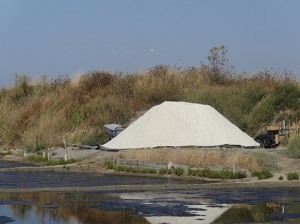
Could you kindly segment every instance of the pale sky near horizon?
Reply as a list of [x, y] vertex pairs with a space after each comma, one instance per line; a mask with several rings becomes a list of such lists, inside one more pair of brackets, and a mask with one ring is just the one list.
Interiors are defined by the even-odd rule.
[[206, 63], [210, 48], [214, 46], [226, 45], [228, 53], [229, 64], [234, 66], [239, 72], [244, 71], [250, 74], [270, 68], [292, 71], [296, 77], [300, 78], [300, 1], [295, 0], [158, 0], [21, 0], [0, 0], [0, 87], [13, 85], [16, 74], [27, 75], [35, 79], [46, 74], [50, 80], [61, 75], [71, 75], [98, 70], [132, 72], [143, 70], [161, 64], [184, 67], [199, 67], [201, 62]]

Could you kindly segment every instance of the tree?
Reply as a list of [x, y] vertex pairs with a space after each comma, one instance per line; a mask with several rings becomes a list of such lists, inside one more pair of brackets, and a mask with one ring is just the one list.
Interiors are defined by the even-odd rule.
[[227, 57], [226, 59], [227, 49], [224, 45], [219, 46], [221, 47], [212, 47], [210, 50], [210, 55], [207, 57], [209, 62], [210, 69], [213, 74], [214, 78], [213, 80], [216, 82], [218, 82], [222, 80], [226, 77], [226, 74], [225, 69], [228, 62]]

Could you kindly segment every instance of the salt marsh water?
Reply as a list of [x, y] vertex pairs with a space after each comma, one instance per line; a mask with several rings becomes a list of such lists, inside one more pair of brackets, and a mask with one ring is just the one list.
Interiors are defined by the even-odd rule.
[[[300, 223], [300, 188], [222, 189], [201, 188], [201, 182], [194, 180], [180, 180], [164, 178], [126, 176], [78, 173], [70, 172], [7, 172], [1, 171], [0, 176], [0, 209], [0, 223], [31, 223], [43, 223], [48, 224], [52, 223], [65, 224], [82, 223], [129, 224], [158, 223], [187, 224], [222, 223]], [[72, 191], [58, 190], [62, 187], [78, 187], [111, 186], [116, 185], [156, 185], [162, 187], [155, 190], [98, 190]], [[198, 183], [199, 188], [187, 190], [184, 185]], [[165, 184], [180, 186], [177, 190], [164, 189]], [[39, 192], [30, 192], [25, 189], [39, 188]], [[54, 188], [57, 192], [48, 192], [45, 188]], [[26, 192], [17, 190], [22, 187]], [[4, 191], [9, 189], [9, 193]]]
[[100, 186], [123, 185], [149, 185], [172, 184], [182, 184], [197, 183], [201, 183], [200, 181], [190, 180], [171, 179], [167, 178], [147, 177], [128, 176], [105, 174], [91, 174], [76, 172], [56, 172], [50, 171], [52, 172], [0, 172], [0, 189], [27, 188], [46, 188], [69, 187], [89, 187]]
[[9, 168], [20, 167], [29, 166], [33, 166], [30, 164], [17, 162], [11, 161], [0, 160], [0, 168]]
[[196, 223], [272, 223], [276, 223], [280, 222], [287, 223], [299, 223], [300, 219], [300, 193], [299, 189], [285, 189], [269, 190], [257, 189], [253, 190], [249, 189], [215, 190], [217, 189], [205, 190], [176, 190], [140, 191], [123, 191], [103, 192], [99, 191], [83, 192], [51, 192], [17, 193], [2, 193], [0, 196], [0, 223], [57, 223], [61, 224], [78, 223], [104, 223], [108, 224], [157, 223]]

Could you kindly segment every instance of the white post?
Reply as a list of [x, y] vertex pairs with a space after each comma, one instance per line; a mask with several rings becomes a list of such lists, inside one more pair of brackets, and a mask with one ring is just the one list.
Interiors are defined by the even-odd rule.
[[68, 159], [70, 159], [70, 157], [69, 153], [65, 139], [63, 139], [63, 141], [65, 149], [65, 154], [66, 152], [65, 157], [65, 161]]
[[24, 157], [27, 157], [27, 153], [25, 149], [24, 152]]
[[173, 165], [171, 161], [169, 161], [169, 163], [167, 165], [168, 170], [171, 170], [173, 167]]

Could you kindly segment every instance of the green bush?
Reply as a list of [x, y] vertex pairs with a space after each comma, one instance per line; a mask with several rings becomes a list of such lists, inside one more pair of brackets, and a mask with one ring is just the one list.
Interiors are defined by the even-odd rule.
[[285, 83], [284, 85], [280, 85], [274, 88], [272, 95], [272, 102], [274, 106], [278, 110], [285, 110], [293, 108], [294, 109], [298, 110], [300, 107], [300, 100], [299, 102], [300, 94], [300, 89], [293, 83]]
[[29, 156], [27, 157], [27, 161], [28, 161], [36, 163], [42, 163], [48, 166], [60, 165], [64, 165], [71, 164], [78, 162], [78, 160], [74, 159], [70, 159], [66, 161], [62, 160], [47, 160], [49, 159], [45, 157], [45, 158], [41, 156]]
[[234, 174], [234, 178], [231, 179], [242, 179], [247, 177], [247, 174], [243, 172], [235, 172]]
[[145, 169], [141, 169], [141, 173], [146, 174], [156, 174], [156, 172], [157, 174], [156, 169], [150, 168], [143, 168]]
[[156, 169], [150, 168], [143, 168], [128, 166], [113, 166], [113, 165], [110, 161], [105, 163], [105, 167], [108, 169], [112, 169], [118, 172], [124, 172], [133, 173], [150, 174], [157, 174]]
[[126, 167], [126, 172], [138, 173], [139, 170], [136, 168], [130, 167]]
[[179, 176], [183, 175], [184, 173], [184, 169], [180, 167], [178, 167], [174, 169], [174, 173]]
[[281, 180], [283, 180], [283, 176], [281, 174], [278, 179]]
[[290, 173], [287, 175], [287, 179], [290, 180], [299, 180], [299, 174], [296, 172], [292, 172], [294, 173]]
[[172, 169], [162, 168], [160, 169], [159, 170], [159, 174], [173, 174], [174, 172], [174, 170]]
[[168, 169], [166, 168], [160, 168], [159, 170], [159, 174], [167, 174], [168, 173]]
[[27, 162], [28, 161], [36, 163], [46, 162], [48, 160], [45, 156], [45, 158], [41, 156], [28, 156], [27, 158]]
[[195, 170], [190, 169], [188, 172], [188, 175], [203, 177], [210, 178], [227, 179], [242, 179], [247, 177], [247, 174], [243, 172], [234, 172], [230, 170], [217, 171], [208, 169], [200, 170], [199, 169]]
[[63, 165], [72, 164], [78, 162], [78, 160], [74, 159], [68, 159], [67, 161], [61, 160], [47, 160], [46, 159], [45, 164], [49, 166], [58, 165]]
[[114, 166], [112, 162], [110, 161], [106, 161], [104, 165], [106, 168], [107, 169], [114, 169]]
[[273, 173], [272, 175], [271, 171], [267, 170], [264, 170], [260, 171], [256, 171], [252, 173], [252, 177], [258, 177], [258, 179], [265, 179], [273, 177]]
[[126, 172], [127, 171], [127, 167], [125, 166], [121, 166], [119, 165], [115, 167], [115, 171], [122, 172]]

